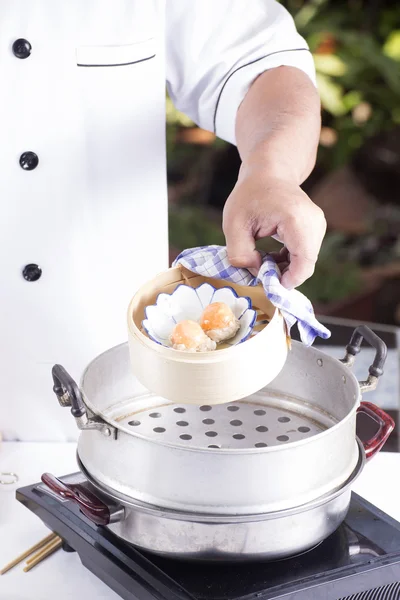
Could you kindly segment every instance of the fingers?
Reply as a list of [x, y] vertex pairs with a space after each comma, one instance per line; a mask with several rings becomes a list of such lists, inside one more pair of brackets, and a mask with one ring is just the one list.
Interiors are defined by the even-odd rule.
[[290, 290], [299, 286], [310, 277], [311, 277], [314, 272], [316, 259], [315, 260], [309, 259], [305, 259], [304, 257], [291, 255], [291, 260], [287, 268], [282, 277], [281, 282], [284, 287]]
[[284, 273], [281, 281], [282, 285], [288, 289], [292, 289], [297, 287], [312, 276], [326, 229], [326, 222], [322, 211], [314, 205], [313, 209], [307, 216], [307, 223], [301, 220], [289, 219], [287, 223], [283, 225], [283, 237], [289, 252], [290, 258], [288, 267]]
[[228, 220], [227, 222], [224, 222], [224, 232], [225, 234], [228, 258], [232, 266], [246, 268], [250, 270], [256, 276], [261, 265], [261, 257], [255, 246], [255, 240], [251, 229], [244, 228], [243, 226], [235, 226], [234, 223]]

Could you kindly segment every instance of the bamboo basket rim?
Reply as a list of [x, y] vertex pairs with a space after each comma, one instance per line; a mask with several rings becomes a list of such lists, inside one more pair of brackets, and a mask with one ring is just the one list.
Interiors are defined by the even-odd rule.
[[[136, 324], [134, 315], [136, 310], [142, 310], [140, 299], [141, 295], [146, 291], [150, 291], [152, 286], [162, 277], [175, 274], [179, 278], [175, 281], [171, 281], [168, 285], [176, 287], [181, 284], [185, 284], [194, 287], [190, 283], [191, 279], [201, 280], [201, 283], [196, 283], [196, 287], [202, 283], [209, 283], [217, 287], [232, 287], [236, 292], [236, 288], [246, 289], [248, 293], [242, 294], [237, 292], [239, 296], [246, 296], [251, 298], [251, 292], [262, 289], [261, 284], [254, 286], [241, 286], [233, 283], [226, 280], [207, 277], [194, 273], [182, 265], [178, 265], [161, 272], [141, 286], [136, 292], [129, 303], [127, 314], [128, 328], [130, 334], [135, 336], [142, 344], [169, 358], [181, 361], [192, 362], [202, 362], [211, 358], [215, 360], [224, 358], [229, 354], [240, 351], [244, 343], [249, 350], [255, 343], [258, 337], [268, 331], [269, 326], [284, 319], [281, 312], [264, 294], [263, 300], [268, 306], [270, 310], [269, 314], [264, 313], [270, 321], [257, 334], [250, 337], [244, 341], [233, 346], [212, 351], [197, 353], [189, 353], [164, 346], [155, 342], [142, 331], [140, 327]], [[167, 293], [160, 289], [154, 292], [152, 296], [157, 296], [162, 293]], [[253, 309], [260, 310], [257, 306], [253, 305]]]

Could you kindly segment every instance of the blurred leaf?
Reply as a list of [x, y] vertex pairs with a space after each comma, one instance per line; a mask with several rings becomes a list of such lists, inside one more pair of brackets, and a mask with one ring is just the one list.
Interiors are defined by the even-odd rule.
[[343, 88], [329, 77], [320, 73], [317, 73], [317, 83], [322, 105], [325, 109], [333, 115], [337, 116], [343, 115], [348, 111], [343, 100]]
[[295, 17], [295, 22], [296, 26], [300, 29], [306, 26], [313, 18], [317, 13], [319, 7], [308, 4], [298, 11]]
[[397, 62], [383, 54], [379, 45], [375, 40], [363, 33], [338, 31], [337, 33], [338, 39], [351, 48], [351, 53], [353, 57], [357, 56], [363, 61], [365, 66], [372, 67], [377, 70], [377, 74], [384, 78], [387, 83], [396, 94], [400, 94], [400, 68]]
[[316, 70], [320, 73], [336, 77], [343, 76], [347, 69], [346, 65], [342, 59], [337, 56], [333, 54], [315, 54], [313, 58], [316, 68]]
[[299, 9], [294, 18], [296, 25], [299, 29], [304, 27], [317, 15], [321, 8], [328, 4], [328, 0], [311, 0], [306, 4], [304, 4], [302, 8]]
[[386, 41], [383, 47], [383, 53], [387, 56], [396, 61], [400, 61], [400, 30], [396, 30], [391, 32]]
[[347, 110], [348, 111], [350, 111], [359, 104], [360, 104], [363, 99], [363, 96], [361, 92], [356, 90], [354, 90], [349, 92], [343, 96], [343, 103]]

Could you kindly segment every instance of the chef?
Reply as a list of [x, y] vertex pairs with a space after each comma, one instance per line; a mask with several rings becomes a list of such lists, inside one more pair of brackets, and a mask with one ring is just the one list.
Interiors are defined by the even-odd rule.
[[165, 85], [178, 108], [202, 127], [237, 146], [243, 162], [237, 183], [225, 205], [223, 227], [232, 264], [256, 269], [259, 260], [254, 240], [277, 233], [286, 247], [284, 285], [294, 288], [312, 274], [325, 229], [324, 216], [299, 187], [313, 168], [319, 135], [320, 117], [312, 57], [286, 9], [273, 0], [2, 0], [0, 7], [0, 47], [1, 101], [0, 124], [1, 364], [0, 428], [6, 440], [74, 440], [78, 432], [72, 419], [60, 409], [52, 391], [51, 366], [60, 361], [76, 379], [94, 356], [127, 339], [125, 318], [128, 301], [140, 284], [168, 266], [165, 124]]

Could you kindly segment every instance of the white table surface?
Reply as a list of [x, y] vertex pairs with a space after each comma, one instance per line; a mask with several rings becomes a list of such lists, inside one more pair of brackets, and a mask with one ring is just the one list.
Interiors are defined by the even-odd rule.
[[[0, 445], [0, 471], [12, 471], [18, 473], [19, 481], [16, 485], [0, 486], [0, 568], [48, 534], [48, 530], [36, 516], [14, 499], [16, 489], [39, 481], [42, 473], [48, 471], [60, 476], [77, 471], [74, 443], [38, 443], [8, 442]], [[60, 550], [27, 573], [22, 572], [23, 563], [0, 578], [0, 600], [92, 600], [117, 600], [119, 597], [81, 565], [78, 555]], [[380, 452], [366, 467], [353, 489], [362, 496], [392, 516], [400, 521], [400, 454]]]

